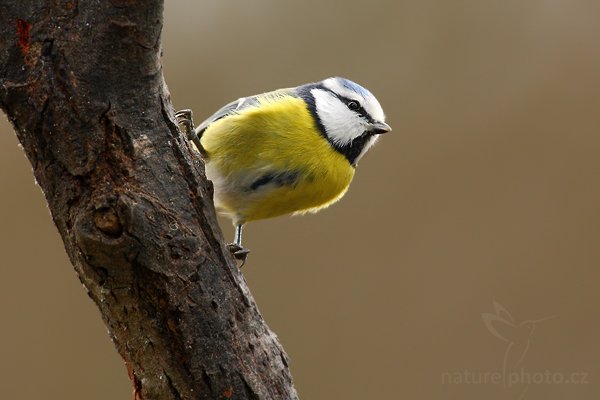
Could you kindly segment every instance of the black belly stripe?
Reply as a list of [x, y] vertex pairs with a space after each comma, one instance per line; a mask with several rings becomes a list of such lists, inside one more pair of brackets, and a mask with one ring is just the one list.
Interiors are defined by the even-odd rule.
[[267, 185], [272, 184], [278, 187], [286, 186], [290, 186], [294, 185], [297, 181], [299, 177], [299, 172], [295, 171], [285, 171], [276, 173], [273, 172], [267, 173], [254, 181], [249, 187], [250, 191], [254, 191], [258, 189], [263, 186]]

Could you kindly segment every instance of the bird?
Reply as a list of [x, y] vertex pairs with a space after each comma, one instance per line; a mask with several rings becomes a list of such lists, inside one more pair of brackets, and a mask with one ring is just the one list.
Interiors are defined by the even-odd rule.
[[290, 214], [314, 213], [338, 201], [347, 192], [359, 161], [378, 139], [380, 135], [392, 130], [385, 120], [385, 114], [378, 100], [369, 90], [346, 78], [332, 77], [321, 81], [240, 98], [224, 106], [194, 129], [191, 109], [182, 110], [176, 113], [177, 120], [204, 159], [206, 176], [213, 183], [215, 208], [219, 212], [229, 217], [235, 227], [234, 242], [228, 245], [235, 258], [244, 263], [249, 252], [242, 244], [242, 229], [248, 222]]

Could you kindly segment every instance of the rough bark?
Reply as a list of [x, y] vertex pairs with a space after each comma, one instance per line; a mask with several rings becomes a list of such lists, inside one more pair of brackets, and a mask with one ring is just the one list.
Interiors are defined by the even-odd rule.
[[225, 246], [212, 206], [211, 188], [204, 175], [202, 162], [185, 141], [173, 121], [173, 110], [163, 77], [160, 59], [160, 38], [163, 4], [160, 0], [64, 1], [1, 0], [0, 5], [0, 105], [11, 120], [45, 196], [67, 252], [83, 284], [99, 308], [119, 353], [124, 359], [134, 387], [134, 399], [297, 399], [283, 349], [263, 320], [243, 278]]

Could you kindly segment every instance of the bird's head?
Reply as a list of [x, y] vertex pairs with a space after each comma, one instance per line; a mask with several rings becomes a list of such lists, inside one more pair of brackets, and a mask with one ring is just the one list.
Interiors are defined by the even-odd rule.
[[314, 116], [317, 120], [317, 124], [333, 147], [345, 156], [352, 165], [356, 165], [360, 159], [376, 141], [379, 135], [390, 131], [391, 127], [385, 122], [385, 115], [380, 104], [371, 92], [359, 85], [347, 79], [338, 77], [332, 77], [306, 87], [305, 97]]

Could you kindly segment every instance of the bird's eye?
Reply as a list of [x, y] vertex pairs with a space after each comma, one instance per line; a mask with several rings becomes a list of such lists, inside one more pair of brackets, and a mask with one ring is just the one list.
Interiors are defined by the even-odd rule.
[[348, 102], [347, 105], [348, 108], [353, 111], [357, 111], [360, 107], [360, 104], [356, 101], [352, 100]]

